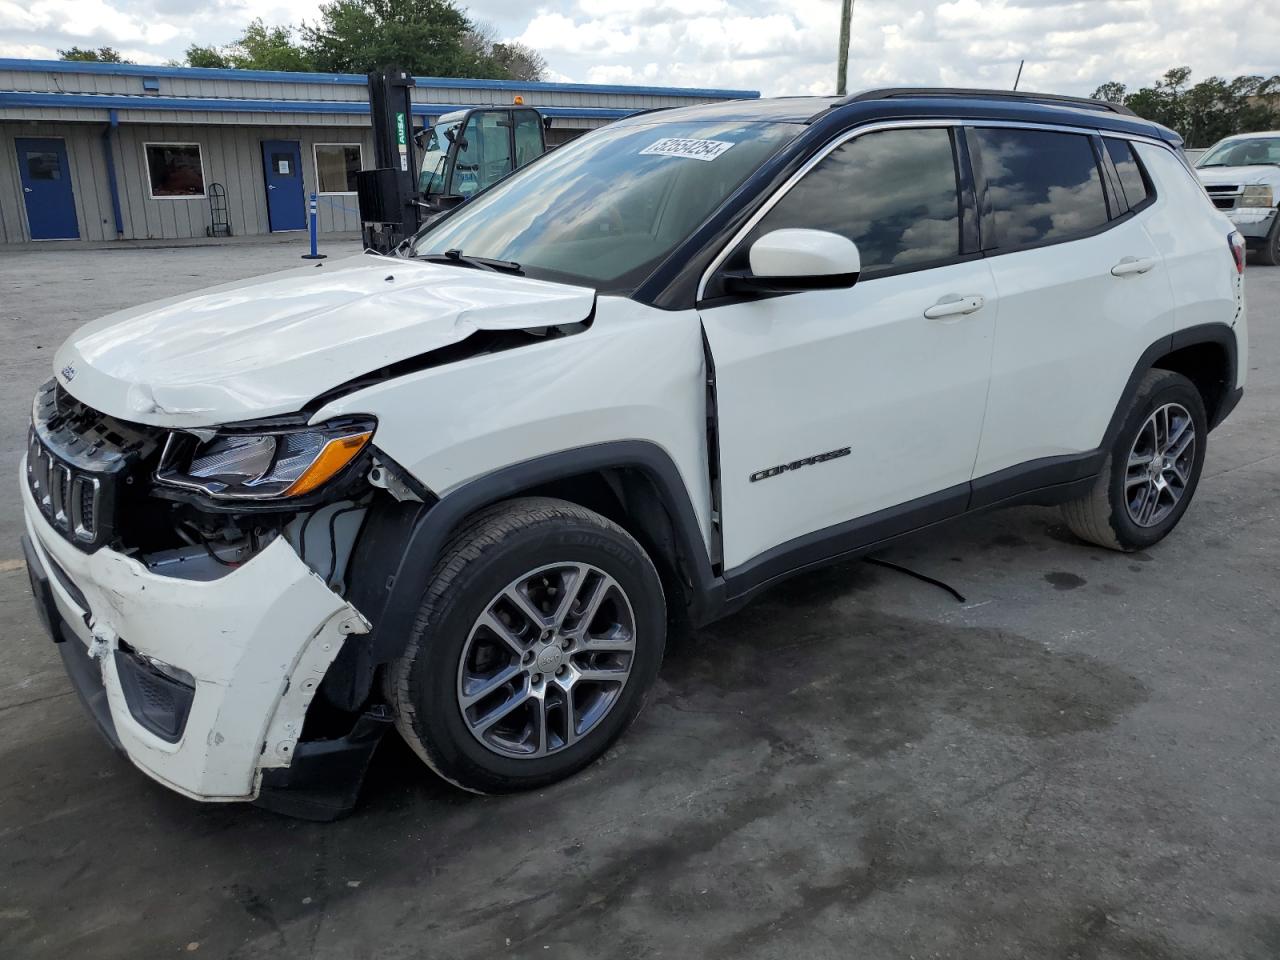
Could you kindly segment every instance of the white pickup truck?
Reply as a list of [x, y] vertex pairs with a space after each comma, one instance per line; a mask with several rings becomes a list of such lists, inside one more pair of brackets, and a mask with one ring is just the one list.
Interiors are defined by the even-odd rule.
[[1236, 135], [1218, 142], [1196, 162], [1196, 171], [1215, 205], [1226, 214], [1245, 238], [1248, 249], [1257, 253], [1262, 263], [1273, 266], [1280, 265], [1280, 214], [1277, 209], [1280, 198], [1280, 131]]

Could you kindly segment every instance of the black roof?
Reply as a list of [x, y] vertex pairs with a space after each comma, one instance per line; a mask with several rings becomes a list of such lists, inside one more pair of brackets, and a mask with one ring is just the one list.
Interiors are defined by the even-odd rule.
[[663, 122], [682, 120], [789, 122], [809, 124], [839, 120], [851, 124], [889, 118], [965, 118], [1019, 120], [1120, 131], [1181, 143], [1177, 134], [1162, 126], [1140, 118], [1123, 106], [1096, 100], [1030, 92], [949, 88], [903, 88], [870, 89], [844, 97], [789, 97], [723, 101], [650, 112], [642, 116], [652, 119], [660, 117]]

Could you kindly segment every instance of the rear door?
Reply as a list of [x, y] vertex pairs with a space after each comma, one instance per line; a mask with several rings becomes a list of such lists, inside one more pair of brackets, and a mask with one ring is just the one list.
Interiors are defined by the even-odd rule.
[[1016, 479], [1001, 471], [1059, 467], [1062, 463], [1034, 463], [1060, 457], [1085, 457], [1100, 445], [1132, 371], [1145, 349], [1173, 329], [1173, 301], [1168, 270], [1143, 221], [1152, 203], [1141, 168], [1125, 169], [1132, 191], [1141, 183], [1144, 195], [1132, 206], [1126, 201], [1100, 137], [1054, 129], [991, 126], [971, 129], [968, 134], [980, 187], [984, 180], [990, 215], [984, 222], [983, 237], [1001, 306], [997, 324], [987, 413], [975, 469], [975, 506], [999, 496], [1001, 481]]
[[714, 275], [699, 310], [715, 367], [725, 567], [764, 580], [781, 544], [794, 562], [796, 548], [834, 555], [860, 538], [870, 540], [963, 510], [985, 407], [997, 299], [989, 268], [977, 250], [973, 206], [962, 201], [958, 184], [969, 182], [950, 127], [906, 125], [857, 135], [828, 153], [765, 214], [724, 262], [723, 270], [739, 269], [752, 242], [776, 228], [804, 227], [835, 231], [858, 243], [864, 271], [851, 289], [814, 290], [759, 300], [718, 296]]

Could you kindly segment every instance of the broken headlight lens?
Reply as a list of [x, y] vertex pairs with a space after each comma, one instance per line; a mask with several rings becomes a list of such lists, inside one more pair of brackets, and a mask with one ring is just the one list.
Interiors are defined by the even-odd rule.
[[215, 499], [283, 499], [303, 496], [315, 491], [336, 477], [364, 450], [373, 435], [374, 425], [366, 421], [346, 421], [259, 432], [220, 432], [205, 439], [176, 430], [167, 441], [155, 479], [163, 485], [199, 491]]

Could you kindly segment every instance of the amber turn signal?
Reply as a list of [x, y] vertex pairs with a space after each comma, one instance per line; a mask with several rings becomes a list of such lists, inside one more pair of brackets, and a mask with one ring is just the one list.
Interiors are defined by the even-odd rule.
[[318, 488], [331, 479], [354, 459], [366, 445], [372, 436], [372, 430], [361, 433], [335, 438], [328, 442], [314, 461], [282, 495], [286, 497], [302, 496]]

